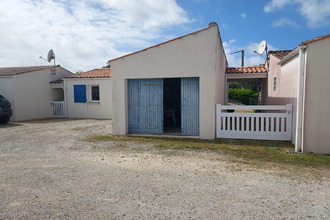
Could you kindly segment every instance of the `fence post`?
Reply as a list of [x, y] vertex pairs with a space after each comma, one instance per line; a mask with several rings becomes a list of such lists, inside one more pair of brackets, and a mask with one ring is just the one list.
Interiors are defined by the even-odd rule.
[[287, 114], [288, 114], [287, 121], [287, 132], [290, 136], [287, 137], [290, 138], [292, 142], [292, 104], [287, 104], [287, 109], [288, 107]]
[[220, 134], [221, 122], [221, 104], [216, 104], [216, 138], [219, 138]]

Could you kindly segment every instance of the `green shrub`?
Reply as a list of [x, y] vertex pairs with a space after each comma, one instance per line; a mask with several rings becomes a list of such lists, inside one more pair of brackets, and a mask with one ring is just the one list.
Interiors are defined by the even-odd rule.
[[248, 89], [229, 88], [228, 91], [229, 95], [229, 99], [234, 100], [243, 104], [248, 105], [250, 104], [250, 99], [257, 99], [258, 97], [258, 93], [253, 92], [252, 90]]
[[241, 88], [242, 87], [240, 83], [238, 82], [229, 82], [228, 84], [229, 88]]

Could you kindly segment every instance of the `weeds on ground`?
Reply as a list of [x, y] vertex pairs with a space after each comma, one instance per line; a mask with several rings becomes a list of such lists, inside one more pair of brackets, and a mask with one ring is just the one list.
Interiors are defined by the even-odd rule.
[[91, 138], [94, 140], [102, 140], [123, 141], [136, 142], [153, 143], [155, 148], [162, 149], [187, 150], [208, 150], [223, 154], [228, 154], [238, 158], [241, 158], [245, 160], [249, 160], [254, 163], [259, 164], [262, 162], [269, 162], [287, 165], [321, 168], [330, 168], [330, 155], [304, 154], [298, 154], [294, 153], [294, 147], [290, 142], [276, 141], [237, 140], [220, 139], [212, 140], [191, 139], [185, 138], [174, 138], [142, 137], [130, 137], [120, 136], [104, 135], [102, 136], [96, 136]]

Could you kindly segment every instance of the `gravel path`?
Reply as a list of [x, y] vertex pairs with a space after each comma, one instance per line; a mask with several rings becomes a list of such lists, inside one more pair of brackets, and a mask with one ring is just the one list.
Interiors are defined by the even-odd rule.
[[228, 156], [216, 154], [211, 152], [193, 151], [158, 150], [147, 144], [127, 142], [101, 141], [92, 142], [87, 140], [87, 136], [111, 133], [111, 120], [44, 120], [20, 123], [12, 123], [0, 126], [0, 219], [190, 219], [329, 219], [330, 193], [330, 176], [327, 170], [316, 170], [319, 174], [319, 178], [309, 178], [285, 169], [258, 169], [249, 164], [245, 164], [234, 160]]

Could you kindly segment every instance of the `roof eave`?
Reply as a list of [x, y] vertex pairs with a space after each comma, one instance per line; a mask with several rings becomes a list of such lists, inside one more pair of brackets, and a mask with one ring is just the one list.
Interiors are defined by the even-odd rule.
[[226, 76], [228, 80], [241, 79], [257, 79], [268, 78], [268, 76], [267, 72], [263, 72], [265, 73], [250, 73], [252, 74], [244, 73], [237, 73], [227, 74]]
[[107, 77], [64, 77], [63, 80], [78, 79], [111, 79], [111, 76]]
[[305, 41], [300, 44], [300, 46], [306, 45], [310, 43], [312, 43], [316, 41], [322, 40], [327, 38], [330, 37], [330, 34], [326, 34], [328, 35], [322, 35], [324, 36], [317, 37], [313, 39]]
[[132, 55], [140, 53], [156, 47], [172, 42], [189, 36], [202, 32], [208, 29], [210, 29], [214, 27], [217, 27], [219, 34], [220, 37], [220, 31], [219, 33], [218, 25], [212, 25], [207, 27], [196, 31], [182, 36], [177, 37], [172, 39], [155, 45], [139, 50], [135, 52], [130, 53], [116, 58], [109, 60], [108, 59], [108, 63], [128, 57]]
[[303, 46], [299, 46], [297, 47], [291, 52], [280, 60], [277, 64], [280, 65], [286, 62], [298, 54], [300, 49], [304, 49], [308, 47], [305, 45], [301, 45]]

